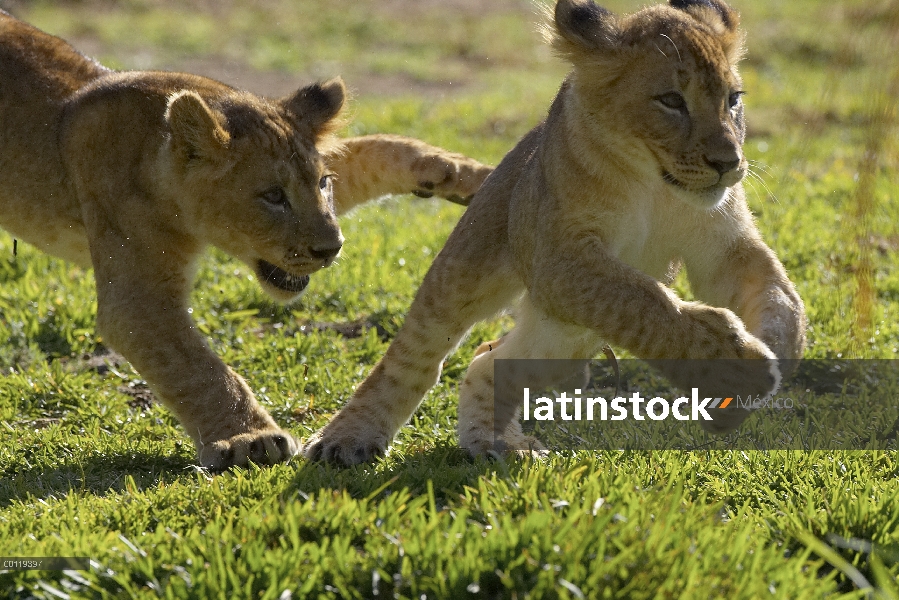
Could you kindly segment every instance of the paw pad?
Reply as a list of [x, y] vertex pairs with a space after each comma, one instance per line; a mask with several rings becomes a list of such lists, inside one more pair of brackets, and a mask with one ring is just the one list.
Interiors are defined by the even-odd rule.
[[279, 430], [245, 433], [205, 445], [200, 450], [200, 462], [202, 466], [212, 471], [218, 472], [226, 470], [234, 466], [246, 467], [251, 461], [258, 465], [271, 465], [286, 461], [298, 452], [298, 444], [291, 436]]

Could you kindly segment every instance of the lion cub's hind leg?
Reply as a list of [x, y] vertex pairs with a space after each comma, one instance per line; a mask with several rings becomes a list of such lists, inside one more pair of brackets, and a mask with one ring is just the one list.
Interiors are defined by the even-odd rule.
[[477, 357], [487, 352], [490, 352], [496, 349], [503, 343], [507, 336], [504, 335], [498, 339], [486, 342], [481, 343], [475, 351], [474, 356]]
[[365, 462], [383, 454], [401, 426], [408, 420], [426, 392], [437, 382], [443, 360], [474, 323], [496, 313], [512, 302], [519, 289], [513, 285], [490, 285], [491, 277], [479, 278], [484, 285], [470, 295], [476, 299], [466, 303], [467, 296], [456, 283], [464, 277], [465, 268], [448, 276], [432, 276], [426, 279], [410, 309], [403, 326], [383, 357], [363, 383], [356, 390], [353, 397], [329, 423], [309, 440], [302, 451], [307, 458], [315, 460], [321, 459], [346, 464]]
[[489, 252], [481, 252], [482, 240], [495, 240], [500, 236], [496, 229], [485, 229], [491, 222], [477, 212], [489, 208], [485, 202], [470, 208], [468, 212], [472, 225], [456, 229], [432, 265], [416, 295], [402, 327], [381, 360], [337, 415], [308, 441], [302, 451], [307, 458], [349, 464], [364, 462], [384, 453], [398, 430], [408, 420], [426, 392], [437, 382], [443, 361], [474, 323], [489, 317], [513, 304], [523, 289], [508, 255], [501, 247]]
[[[516, 327], [497, 341], [481, 345], [460, 387], [458, 434], [460, 445], [475, 456], [496, 452], [517, 454], [521, 456], [546, 454], [546, 448], [536, 439], [523, 433], [520, 418], [523, 386], [537, 389], [569, 380], [580, 375], [588, 357], [592, 357], [602, 345], [602, 340], [591, 330], [557, 321], [536, 308], [525, 297], [516, 313]], [[544, 359], [518, 364], [503, 370], [503, 380], [497, 379], [494, 362], [498, 359]], [[545, 359], [585, 359], [583, 364], [549, 360]]]

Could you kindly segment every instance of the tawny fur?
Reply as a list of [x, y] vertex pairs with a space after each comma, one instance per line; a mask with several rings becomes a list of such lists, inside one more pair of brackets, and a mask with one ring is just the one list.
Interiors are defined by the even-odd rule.
[[278, 301], [293, 300], [309, 280], [304, 277], [330, 264], [344, 242], [335, 216], [371, 198], [396, 193], [438, 194], [465, 203], [492, 169], [471, 159], [401, 136], [378, 135], [339, 140], [332, 137], [346, 93], [339, 79], [302, 88], [290, 97], [272, 102], [206, 78], [182, 73], [111, 71], [80, 54], [62, 40], [42, 32], [0, 11], [0, 225], [14, 236], [50, 253], [94, 268], [98, 298], [98, 330], [106, 342], [123, 354], [148, 382], [159, 399], [175, 413], [198, 446], [200, 464], [214, 468], [281, 461], [296, 453], [298, 445], [256, 401], [246, 383], [214, 354], [194, 326], [186, 308], [197, 258], [208, 245], [217, 246], [253, 267], [264, 289]]
[[[430, 269], [394, 342], [348, 403], [303, 449], [307, 457], [353, 464], [381, 455], [438, 377], [442, 361], [473, 324], [517, 303], [515, 328], [475, 358], [459, 390], [459, 442], [472, 453], [540, 448], [539, 443], [523, 436], [512, 396], [494, 397], [493, 360], [500, 358], [591, 358], [606, 342], [646, 359], [740, 358], [706, 376], [713, 387], [771, 395], [781, 381], [777, 358], [796, 359], [804, 352], [805, 308], [777, 257], [763, 242], [747, 206], [741, 182], [748, 166], [741, 147], [744, 137], [742, 90], [736, 66], [743, 49], [737, 14], [719, 0], [679, 0], [620, 18], [586, 0], [560, 0], [547, 30], [551, 45], [574, 66], [551, 107], [546, 120], [523, 138], [482, 186]], [[666, 285], [683, 265], [698, 302], [683, 302]], [[737, 410], [711, 422], [711, 430], [725, 431], [739, 424], [746, 412]], [[667, 372], [674, 381], [689, 374]]]

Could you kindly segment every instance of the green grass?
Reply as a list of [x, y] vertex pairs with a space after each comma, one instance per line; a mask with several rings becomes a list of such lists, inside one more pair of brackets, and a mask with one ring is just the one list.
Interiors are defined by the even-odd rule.
[[[502, 333], [509, 318], [481, 324], [447, 362], [443, 376], [383, 461], [347, 470], [303, 462], [209, 476], [196, 470], [193, 447], [168, 411], [147, 402], [143, 380], [126, 363], [99, 370], [89, 358], [103, 348], [94, 330], [96, 300], [90, 274], [39, 253], [0, 235], [0, 390], [0, 556], [90, 556], [91, 572], [0, 572], [0, 597], [292, 597], [424, 597], [793, 598], [840, 597], [899, 597], [899, 461], [895, 452], [563, 452], [542, 463], [470, 461], [457, 447], [454, 431], [458, 385], [477, 344]], [[865, 0], [838, 3], [735, 1], [744, 16], [750, 51], [743, 69], [750, 127], [746, 148], [759, 178], [749, 181], [749, 198], [763, 234], [785, 263], [809, 309], [809, 357], [899, 358], [899, 213], [896, 4]], [[287, 89], [307, 79], [342, 73], [357, 90], [350, 133], [386, 131], [412, 135], [494, 163], [543, 115], [565, 71], [539, 44], [530, 3], [499, 0], [480, 18], [467, 2], [195, 2], [175, 4], [153, 0], [12, 3], [0, 5], [55, 33], [83, 41], [104, 61], [118, 67], [225, 65], [247, 75], [274, 73]], [[241, 265], [214, 251], [203, 264], [192, 300], [193, 315], [215, 350], [247, 380], [278, 422], [303, 438], [323, 425], [370, 370], [401, 323], [423, 274], [461, 214], [458, 206], [403, 197], [364, 208], [342, 219], [347, 246], [340, 264], [315, 275], [303, 300], [288, 308], [271, 305]], [[376, 323], [357, 337], [341, 335], [333, 324]], [[609, 8], [632, 11], [638, 2], [616, 0]]]

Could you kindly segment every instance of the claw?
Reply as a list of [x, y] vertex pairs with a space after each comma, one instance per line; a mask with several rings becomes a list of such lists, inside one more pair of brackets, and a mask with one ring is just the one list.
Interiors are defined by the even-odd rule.
[[286, 433], [276, 430], [262, 430], [240, 434], [230, 438], [219, 440], [204, 446], [200, 450], [200, 462], [203, 467], [213, 472], [222, 472], [234, 466], [246, 467], [250, 461], [259, 465], [272, 465], [289, 460], [297, 451], [297, 443]]

